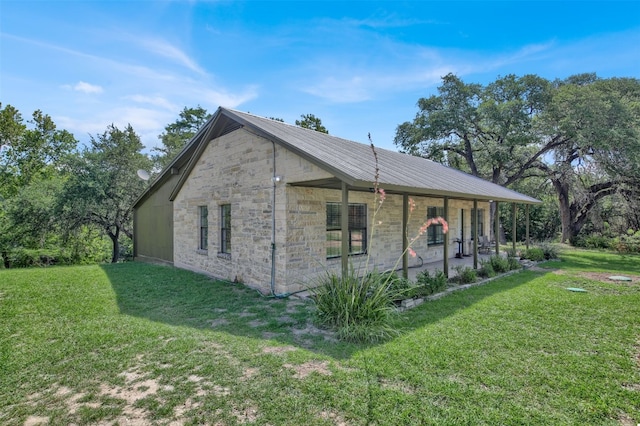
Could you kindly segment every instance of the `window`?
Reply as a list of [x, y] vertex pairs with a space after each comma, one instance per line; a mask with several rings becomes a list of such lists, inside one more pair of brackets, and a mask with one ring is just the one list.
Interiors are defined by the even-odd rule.
[[220, 206], [221, 217], [220, 234], [221, 238], [220, 245], [220, 253], [231, 253], [231, 204], [225, 204]]
[[[438, 245], [444, 243], [444, 237], [443, 228], [441, 224], [431, 224], [427, 230], [427, 245]], [[428, 207], [427, 212], [427, 219], [439, 217], [444, 217], [444, 207]]]
[[[366, 204], [349, 204], [348, 235], [349, 255], [356, 255], [366, 253], [367, 245], [367, 208]], [[327, 225], [326, 248], [327, 258], [341, 257], [341, 242], [342, 238], [341, 219], [341, 203], [327, 203]]]
[[201, 250], [208, 250], [208, 206], [199, 206], [199, 244], [198, 248]]
[[[477, 216], [478, 232], [477, 236], [484, 236], [484, 209], [478, 209], [477, 212]], [[472, 239], [475, 235], [475, 224], [473, 220], [474, 214], [474, 209], [471, 210], [472, 217], [471, 230], [471, 237]]]

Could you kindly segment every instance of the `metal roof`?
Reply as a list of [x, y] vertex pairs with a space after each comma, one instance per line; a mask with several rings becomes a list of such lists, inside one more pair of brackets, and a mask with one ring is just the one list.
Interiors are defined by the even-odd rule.
[[[353, 190], [369, 190], [373, 187], [376, 165], [371, 145], [352, 141], [247, 113], [220, 107], [211, 118], [178, 155], [160, 174], [149, 188], [136, 201], [136, 206], [166, 180], [166, 176], [174, 166], [186, 167], [171, 195], [171, 201], [176, 196], [209, 141], [242, 126], [246, 130], [271, 140], [327, 171], [336, 178], [316, 181], [287, 181], [287, 184], [338, 189], [344, 181]], [[427, 159], [376, 147], [379, 173], [378, 184], [388, 192], [439, 197], [447, 196], [458, 199], [505, 201], [532, 204], [541, 203], [537, 199]]]
[[[222, 113], [239, 121], [247, 129], [277, 142], [333, 174], [339, 180], [347, 182], [352, 188], [367, 189], [372, 187], [375, 174], [375, 159], [370, 145], [352, 141], [247, 113], [221, 108]], [[502, 201], [525, 203], [541, 203], [536, 199], [466, 173], [427, 159], [376, 147], [379, 173], [379, 186], [390, 192], [406, 192], [412, 194], [440, 196], [448, 196], [454, 198]], [[317, 182], [318, 186], [333, 187], [328, 181]], [[290, 184], [306, 184], [287, 181]], [[313, 186], [313, 182], [307, 182], [308, 185]]]

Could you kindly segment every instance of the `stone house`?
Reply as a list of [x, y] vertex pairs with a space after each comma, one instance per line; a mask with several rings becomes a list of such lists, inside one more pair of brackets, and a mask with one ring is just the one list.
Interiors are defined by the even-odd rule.
[[[166, 263], [231, 281], [242, 282], [265, 293], [285, 294], [311, 286], [328, 271], [344, 272], [349, 266], [386, 270], [395, 267], [409, 268], [415, 260], [403, 253], [409, 239], [413, 238], [428, 217], [446, 216], [450, 231], [444, 235], [441, 226], [433, 226], [410, 246], [426, 262], [446, 259], [462, 252], [476, 255], [479, 236], [489, 235], [489, 201], [531, 204], [538, 200], [429, 160], [378, 148], [370, 146], [261, 117], [220, 107], [179, 154], [155, 179], [134, 205], [134, 259]], [[380, 194], [374, 191], [376, 173], [379, 187], [385, 190], [385, 201], [380, 205]]]

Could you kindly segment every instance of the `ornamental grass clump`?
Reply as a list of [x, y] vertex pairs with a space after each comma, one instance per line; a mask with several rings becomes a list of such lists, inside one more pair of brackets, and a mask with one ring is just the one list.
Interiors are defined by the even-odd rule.
[[360, 276], [351, 267], [349, 273], [345, 278], [333, 273], [328, 273], [324, 280], [323, 284], [312, 290], [315, 303], [317, 308], [316, 315], [316, 323], [321, 326], [335, 330], [338, 337], [342, 340], [354, 342], [375, 342], [384, 340], [398, 333], [391, 325], [392, 316], [397, 312], [393, 299], [395, 292], [387, 282], [385, 275], [374, 272]]

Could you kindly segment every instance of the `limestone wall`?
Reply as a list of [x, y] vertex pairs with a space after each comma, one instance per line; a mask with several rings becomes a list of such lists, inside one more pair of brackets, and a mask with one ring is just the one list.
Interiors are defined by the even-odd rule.
[[[174, 201], [174, 266], [206, 273], [230, 281], [237, 280], [266, 293], [270, 290], [271, 266], [272, 211], [274, 160], [273, 143], [242, 129], [240, 129], [209, 142], [206, 148]], [[306, 179], [329, 178], [327, 173], [276, 144], [276, 173], [284, 176], [285, 181], [276, 185], [276, 284], [284, 281], [286, 256], [285, 246], [286, 238], [285, 197], [286, 179], [299, 179], [302, 175]], [[220, 208], [221, 204], [231, 204], [231, 255], [220, 254]], [[209, 214], [208, 239], [208, 250], [199, 250], [199, 206], [207, 205]]]
[[[271, 275], [272, 205], [273, 190], [274, 156], [273, 143], [242, 128], [209, 142], [201, 157], [193, 169], [174, 202], [174, 266], [206, 273], [230, 281], [237, 280], [266, 293], [270, 292]], [[329, 174], [306, 160], [276, 144], [275, 157], [275, 173], [284, 179], [275, 186], [276, 203], [275, 214], [275, 293], [295, 291], [316, 283], [319, 276], [330, 270], [340, 271], [341, 259], [326, 259], [326, 203], [341, 201], [341, 191], [286, 185], [290, 182], [329, 178]], [[402, 224], [402, 196], [389, 194], [379, 210], [373, 193], [350, 191], [349, 196], [350, 203], [367, 203], [369, 237], [373, 236], [370, 253], [350, 258], [354, 267], [383, 270], [392, 269], [401, 254], [403, 233]], [[464, 222], [465, 238], [470, 238], [472, 202], [449, 200], [449, 242], [460, 236], [459, 208], [465, 209]], [[416, 207], [410, 217], [408, 235], [413, 238], [426, 218], [427, 207], [443, 206], [443, 199], [414, 197]], [[231, 204], [231, 254], [220, 254], [220, 208], [222, 204]], [[422, 236], [411, 246], [427, 262], [442, 260], [443, 245], [428, 246], [426, 236]], [[208, 206], [208, 250], [199, 250], [199, 206]], [[485, 228], [488, 232], [488, 203], [479, 203], [479, 208], [485, 208]], [[449, 255], [454, 257], [458, 245], [451, 243]]]
[[[341, 191], [324, 189], [289, 187], [287, 191], [287, 210], [289, 215], [287, 229], [287, 270], [285, 286], [289, 292], [317, 283], [327, 272], [339, 272], [341, 267], [341, 259], [326, 259], [326, 202], [341, 202]], [[349, 191], [349, 203], [367, 203], [368, 223], [368, 230], [371, 248], [368, 254], [350, 257], [350, 263], [354, 268], [362, 270], [387, 270], [394, 267], [401, 268], [402, 240], [404, 233], [402, 227], [402, 195], [387, 195], [383, 205], [378, 204], [373, 193]], [[473, 201], [449, 200], [449, 233], [445, 236], [449, 241], [449, 256], [454, 257], [458, 249], [458, 244], [453, 241], [460, 237], [463, 226], [465, 240], [471, 240], [471, 215]], [[407, 233], [410, 240], [417, 236], [420, 228], [427, 219], [427, 207], [442, 207], [444, 202], [442, 198], [410, 197], [414, 200], [416, 207], [410, 215]], [[412, 247], [425, 263], [443, 260], [443, 244], [428, 246], [426, 234], [416, 239]], [[485, 231], [488, 231], [489, 215], [488, 203], [478, 202], [478, 209], [485, 209]], [[418, 260], [409, 256], [409, 266], [413, 265]], [[464, 224], [461, 224], [460, 209], [464, 210]]]

